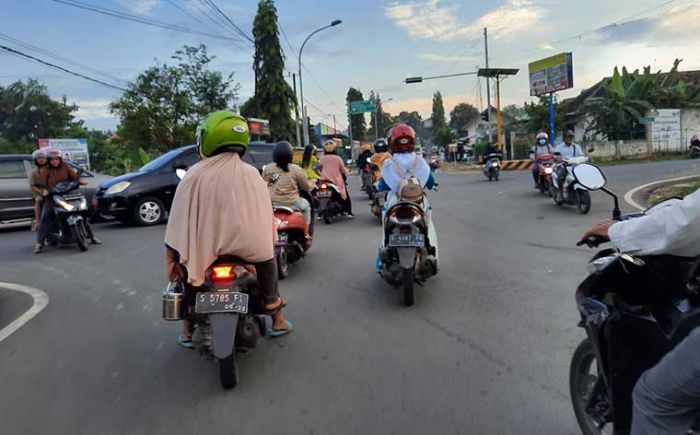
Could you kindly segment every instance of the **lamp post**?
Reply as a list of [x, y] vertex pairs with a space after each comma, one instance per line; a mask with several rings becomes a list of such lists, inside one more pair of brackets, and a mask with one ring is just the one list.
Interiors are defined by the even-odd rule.
[[301, 58], [303, 50], [306, 44], [310, 38], [321, 31], [339, 24], [343, 21], [336, 19], [329, 24], [314, 31], [306, 37], [300, 48], [298, 58], [298, 65], [299, 83], [302, 112], [303, 121], [302, 124], [303, 135], [304, 141], [303, 146], [308, 145], [309, 139], [308, 127], [306, 114], [305, 109], [303, 92], [302, 75], [302, 69]]

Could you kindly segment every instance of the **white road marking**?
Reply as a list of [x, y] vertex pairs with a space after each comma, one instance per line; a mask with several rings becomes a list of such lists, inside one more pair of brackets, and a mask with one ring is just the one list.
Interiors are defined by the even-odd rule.
[[690, 175], [692, 176], [687, 176], [675, 178], [670, 179], [660, 180], [642, 185], [634, 188], [627, 192], [624, 196], [624, 200], [630, 205], [638, 209], [643, 211], [647, 209], [647, 207], [645, 207], [633, 200], [633, 195], [639, 191], [658, 184], [662, 184], [685, 180], [688, 179], [698, 178], [698, 175]]
[[0, 343], [44, 309], [49, 304], [49, 297], [44, 291], [31, 287], [18, 284], [4, 282], [0, 282], [0, 288], [17, 291], [30, 295], [33, 299], [33, 305], [19, 317], [0, 330]]

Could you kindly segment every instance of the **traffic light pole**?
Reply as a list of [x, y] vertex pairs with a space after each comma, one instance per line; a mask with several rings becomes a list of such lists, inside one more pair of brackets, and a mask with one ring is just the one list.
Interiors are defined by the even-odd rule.
[[[488, 129], [488, 142], [490, 143], [492, 139], [492, 122], [491, 111], [490, 88], [490, 84], [489, 79], [487, 76], [486, 79], [487, 107]], [[489, 69], [488, 41], [487, 30], [485, 26], [484, 31], [485, 57], [485, 65], [486, 69]]]

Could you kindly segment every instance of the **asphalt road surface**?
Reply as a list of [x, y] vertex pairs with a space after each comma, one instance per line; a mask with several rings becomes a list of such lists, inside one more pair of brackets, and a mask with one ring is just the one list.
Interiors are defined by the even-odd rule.
[[[439, 175], [440, 191], [430, 195], [440, 242], [440, 273], [417, 291], [416, 306], [405, 308], [400, 292], [383, 282], [372, 268], [380, 233], [362, 194], [354, 194], [355, 219], [320, 226], [310, 255], [291, 269], [290, 277], [281, 283], [281, 291], [290, 303], [286, 313], [297, 329], [286, 337], [264, 341], [251, 355], [240, 357], [242, 382], [231, 392], [219, 387], [217, 365], [176, 344], [180, 324], [162, 321], [160, 295], [165, 283], [162, 239], [166, 227], [134, 228], [102, 223], [94, 228], [105, 244], [82, 254], [75, 248], [47, 248], [42, 255], [31, 254], [32, 234], [24, 230], [0, 230], [0, 280], [35, 287], [49, 294], [49, 306], [0, 343], [0, 432], [4, 434], [166, 434], [178, 433], [245, 434], [578, 434], [568, 395], [569, 359], [582, 336], [573, 297], [576, 285], [586, 276], [586, 261], [594, 252], [574, 245], [577, 238], [593, 221], [610, 216], [613, 201], [603, 193], [594, 192], [592, 213], [579, 216], [573, 207], [560, 208], [533, 189], [529, 171], [504, 172], [500, 182], [488, 182], [481, 174]], [[621, 195], [641, 183], [700, 172], [695, 162], [683, 161], [604, 168], [612, 189]], [[0, 328], [27, 309], [31, 302], [0, 288]], [[353, 188], [358, 191], [359, 178], [352, 177]]]

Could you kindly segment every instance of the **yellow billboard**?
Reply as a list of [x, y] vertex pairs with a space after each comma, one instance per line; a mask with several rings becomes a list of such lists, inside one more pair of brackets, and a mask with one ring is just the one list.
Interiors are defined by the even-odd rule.
[[562, 90], [572, 88], [573, 86], [573, 74], [572, 53], [562, 53], [533, 62], [528, 65], [530, 85], [530, 96], [537, 96]]

